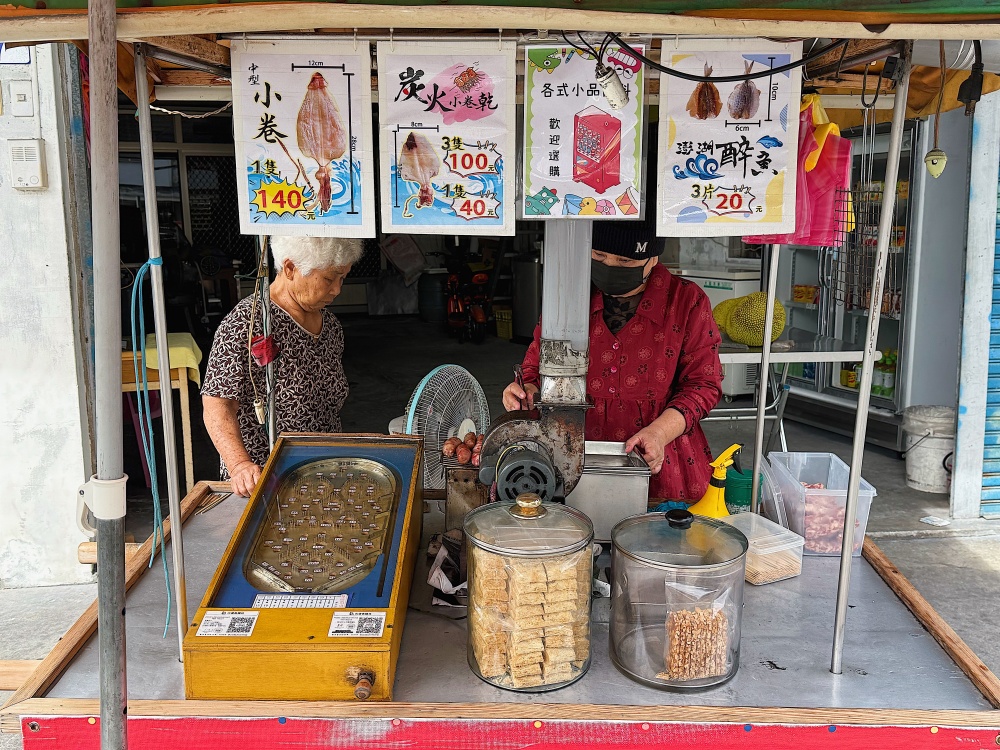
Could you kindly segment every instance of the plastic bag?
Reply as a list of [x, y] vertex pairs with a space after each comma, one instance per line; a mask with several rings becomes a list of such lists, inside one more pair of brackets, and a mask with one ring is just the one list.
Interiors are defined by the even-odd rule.
[[502, 556], [473, 546], [470, 557], [469, 616], [469, 647], [480, 676], [500, 686], [517, 689], [540, 689], [574, 680], [587, 669], [590, 659], [590, 601], [593, 557], [589, 546], [574, 554], [549, 557], [525, 558]]
[[[838, 134], [835, 127], [822, 126], [822, 140], [817, 140], [817, 121], [821, 122], [826, 118], [821, 108], [814, 112], [819, 103], [814, 100], [801, 110], [796, 165], [796, 230], [793, 234], [745, 236], [744, 241], [751, 244], [794, 244], [814, 246], [839, 246], [844, 230], [853, 228], [853, 208], [850, 202], [851, 142]], [[839, 191], [845, 191], [846, 205], [840, 208], [837, 204]]]
[[665, 669], [656, 675], [657, 679], [675, 682], [685, 682], [715, 678], [727, 675], [733, 667], [739, 637], [738, 616], [731, 592], [722, 579], [717, 580], [692, 571], [689, 575], [681, 574], [665, 580], [667, 608], [663, 661]]

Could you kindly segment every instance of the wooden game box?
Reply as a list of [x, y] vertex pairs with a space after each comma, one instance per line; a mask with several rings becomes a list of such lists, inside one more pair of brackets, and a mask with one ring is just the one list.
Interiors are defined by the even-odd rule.
[[187, 699], [226, 700], [390, 700], [422, 524], [422, 440], [406, 436], [284, 434], [278, 440], [183, 641], [185, 690]]

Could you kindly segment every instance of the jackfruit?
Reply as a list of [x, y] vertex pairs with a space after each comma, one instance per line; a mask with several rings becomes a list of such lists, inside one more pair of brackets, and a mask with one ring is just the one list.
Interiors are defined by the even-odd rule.
[[[733, 341], [751, 346], [763, 346], [763, 333], [765, 320], [766, 294], [762, 292], [756, 292], [738, 299], [735, 306], [732, 310], [726, 323], [726, 333]], [[774, 303], [771, 341], [776, 340], [783, 331], [786, 323], [786, 312], [784, 306], [776, 299]]]
[[732, 312], [735, 307], [743, 298], [742, 297], [723, 300], [713, 308], [713, 316], [717, 325], [722, 333], [726, 333], [727, 325]]

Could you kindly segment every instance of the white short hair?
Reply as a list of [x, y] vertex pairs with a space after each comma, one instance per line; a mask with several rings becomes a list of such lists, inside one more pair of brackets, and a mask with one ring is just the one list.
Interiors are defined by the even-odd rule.
[[275, 269], [280, 270], [285, 260], [291, 260], [294, 265], [305, 277], [315, 270], [354, 265], [362, 256], [364, 252], [362, 240], [355, 239], [326, 237], [299, 237], [277, 236], [270, 239], [270, 247]]

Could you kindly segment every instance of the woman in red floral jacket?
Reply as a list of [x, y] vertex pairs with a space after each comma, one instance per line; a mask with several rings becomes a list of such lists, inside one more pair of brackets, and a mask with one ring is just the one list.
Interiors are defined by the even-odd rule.
[[[594, 406], [586, 416], [586, 440], [624, 442], [626, 451], [637, 448], [651, 468], [650, 498], [694, 502], [701, 498], [709, 483], [712, 454], [699, 423], [715, 406], [721, 397], [722, 370], [718, 353], [720, 337], [707, 296], [697, 285], [675, 276], [657, 262], [663, 242], [655, 237], [652, 222], [596, 222], [593, 234], [589, 364], [587, 393]], [[509, 410], [519, 409], [522, 398], [530, 405], [538, 387], [540, 324], [522, 363], [525, 389], [513, 383], [503, 391], [504, 406]]]

